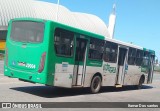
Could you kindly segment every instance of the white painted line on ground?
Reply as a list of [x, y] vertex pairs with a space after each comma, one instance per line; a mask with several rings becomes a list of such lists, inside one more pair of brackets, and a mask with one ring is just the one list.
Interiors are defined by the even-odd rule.
[[[2, 77], [2, 78], [0, 78], [0, 80], [16, 80], [16, 79], [13, 79], [14, 78]], [[19, 80], [17, 79], [17, 80]]]
[[10, 82], [4, 83], [0, 83], [0, 85], [9, 84], [19, 84], [24, 82], [19, 82], [21, 81], [17, 82]]
[[1, 77], [3, 78], [0, 78], [1, 79], [10, 79], [6, 77]]

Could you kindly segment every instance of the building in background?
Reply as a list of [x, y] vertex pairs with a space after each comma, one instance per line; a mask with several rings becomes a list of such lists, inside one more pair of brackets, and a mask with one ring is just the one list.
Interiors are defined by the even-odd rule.
[[113, 7], [113, 11], [109, 19], [109, 27], [98, 17], [94, 15], [85, 13], [76, 12], [72, 12], [64, 6], [46, 2], [34, 0], [1, 0], [0, 3], [0, 45], [0, 49], [1, 53], [4, 49], [5, 45], [6, 34], [7, 32], [8, 23], [10, 20], [10, 19], [26, 17], [35, 18], [45, 19], [50, 20], [57, 21], [64, 24], [74, 27], [101, 35], [109, 38], [113, 38], [114, 34], [115, 20], [116, 19], [115, 12], [115, 4]]

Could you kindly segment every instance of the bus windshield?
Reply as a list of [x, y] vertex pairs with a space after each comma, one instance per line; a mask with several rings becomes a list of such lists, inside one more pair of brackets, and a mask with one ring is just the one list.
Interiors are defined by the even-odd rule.
[[11, 32], [10, 38], [15, 41], [22, 42], [26, 42], [37, 43], [41, 43], [43, 41], [44, 31], [44, 23], [38, 22], [24, 21], [20, 21], [16, 22], [16, 21], [12, 23]]

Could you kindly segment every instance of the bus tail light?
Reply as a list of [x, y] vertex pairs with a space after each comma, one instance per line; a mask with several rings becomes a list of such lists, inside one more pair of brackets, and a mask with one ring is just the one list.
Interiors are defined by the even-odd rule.
[[8, 50], [6, 47], [5, 54], [6, 61], [4, 62], [6, 62], [6, 66], [8, 66]]
[[40, 63], [38, 71], [40, 74], [43, 70], [45, 65], [46, 53], [47, 52], [44, 52], [41, 57]]

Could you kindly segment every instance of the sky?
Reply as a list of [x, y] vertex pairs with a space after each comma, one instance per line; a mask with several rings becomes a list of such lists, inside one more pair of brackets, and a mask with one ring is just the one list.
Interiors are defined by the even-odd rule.
[[[146, 48], [151, 49], [156, 51], [156, 56], [160, 59], [160, 8], [160, 0], [60, 0], [60, 5], [62, 5], [66, 7], [70, 10], [74, 12], [81, 12], [86, 13], [93, 14], [99, 17], [100, 18], [108, 25], [109, 20], [109, 16], [112, 11], [113, 4], [115, 3], [116, 5], [116, 24], [115, 29], [114, 38], [125, 42], [131, 42], [136, 45]], [[53, 3], [57, 3], [57, 0], [42, 0], [40, 1], [45, 1]]]

